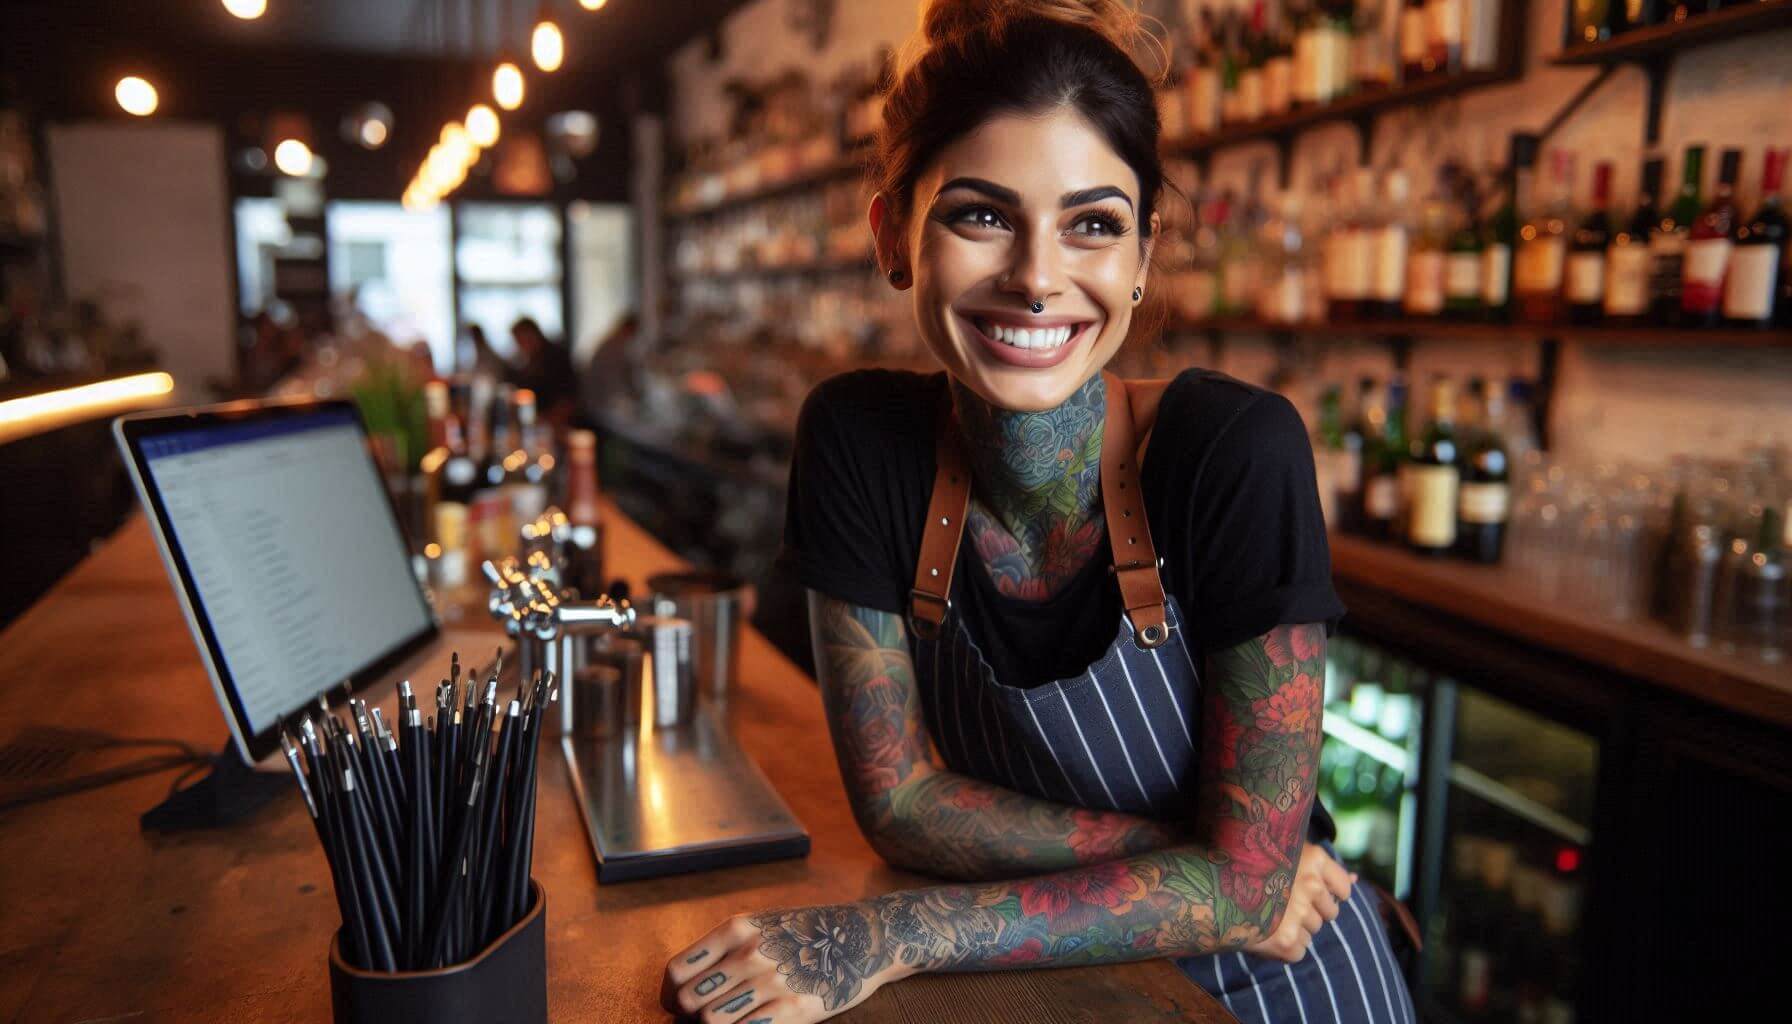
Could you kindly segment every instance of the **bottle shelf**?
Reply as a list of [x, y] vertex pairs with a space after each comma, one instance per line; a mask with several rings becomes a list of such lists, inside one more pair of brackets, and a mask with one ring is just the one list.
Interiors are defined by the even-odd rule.
[[1505, 786], [1497, 780], [1461, 763], [1452, 763], [1449, 768], [1449, 779], [1452, 784], [1517, 817], [1577, 845], [1586, 846], [1591, 842], [1591, 830], [1548, 807]]
[[791, 177], [708, 203], [682, 206], [668, 203], [664, 210], [667, 220], [678, 221], [710, 216], [744, 208], [761, 202], [790, 197], [821, 186], [857, 177], [864, 171], [865, 150], [855, 150], [839, 157], [827, 164], [800, 172]]
[[1649, 58], [1777, 28], [1792, 27], [1792, 0], [1757, 0], [1749, 3], [1694, 16], [1684, 21], [1660, 24], [1630, 31], [1603, 42], [1571, 44], [1551, 58], [1550, 63], [1559, 66], [1599, 66]]
[[1355, 92], [1326, 104], [1302, 108], [1250, 122], [1222, 126], [1219, 131], [1196, 137], [1164, 140], [1163, 148], [1167, 155], [1197, 157], [1219, 149], [1259, 140], [1285, 140], [1307, 129], [1326, 123], [1362, 120], [1405, 107], [1425, 103], [1482, 87], [1513, 80], [1519, 76], [1518, 68], [1499, 67], [1491, 70], [1476, 70], [1429, 78], [1385, 88]]
[[1402, 746], [1350, 720], [1343, 709], [1327, 708], [1322, 720], [1322, 728], [1325, 734], [1369, 757], [1410, 777], [1414, 770], [1412, 755]]
[[1198, 320], [1171, 319], [1167, 331], [1295, 336], [1325, 339], [1362, 338], [1390, 338], [1514, 342], [1553, 340], [1628, 347], [1792, 347], [1792, 329], [1686, 328], [1643, 326], [1502, 323], [1438, 320], [1327, 321], [1299, 323], [1273, 323], [1251, 318], [1226, 317]]
[[678, 283], [744, 281], [857, 272], [868, 272], [874, 268], [874, 261], [868, 256], [857, 258], [777, 265], [745, 267], [722, 271], [677, 271], [672, 276]]

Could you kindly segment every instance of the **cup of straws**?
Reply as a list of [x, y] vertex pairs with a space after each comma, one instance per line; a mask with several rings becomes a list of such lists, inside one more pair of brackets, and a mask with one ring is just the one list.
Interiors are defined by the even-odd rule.
[[329, 864], [342, 922], [329, 951], [333, 1012], [338, 1024], [380, 1021], [545, 1023], [546, 1019], [545, 892], [531, 877], [538, 754], [543, 716], [559, 696], [552, 672], [521, 681], [508, 703], [498, 699], [501, 650], [483, 687], [473, 672], [462, 680], [458, 655], [436, 693], [434, 713], [425, 716], [408, 681], [400, 685], [396, 729], [388, 728], [380, 710], [354, 699], [338, 714], [324, 707], [282, 734], [282, 743]]

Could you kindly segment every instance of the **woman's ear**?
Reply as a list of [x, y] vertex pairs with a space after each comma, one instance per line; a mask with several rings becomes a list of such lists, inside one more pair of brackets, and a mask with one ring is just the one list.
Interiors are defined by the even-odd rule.
[[1161, 221], [1158, 213], [1154, 211], [1149, 217], [1150, 235], [1145, 241], [1140, 270], [1134, 287], [1142, 290], [1146, 285], [1151, 265], [1151, 261], [1157, 239], [1160, 237]]
[[890, 283], [899, 290], [904, 290], [911, 281], [899, 247], [901, 226], [895, 223], [892, 205], [880, 191], [872, 196], [868, 211], [868, 219], [874, 236], [876, 257], [879, 269]]

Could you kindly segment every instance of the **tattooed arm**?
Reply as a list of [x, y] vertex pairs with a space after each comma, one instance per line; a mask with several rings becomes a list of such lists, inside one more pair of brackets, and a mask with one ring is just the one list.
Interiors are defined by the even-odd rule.
[[948, 878], [980, 880], [1040, 873], [1169, 848], [1177, 839], [1166, 825], [1134, 815], [1078, 808], [1037, 798], [947, 770], [933, 763], [902, 618], [809, 592], [809, 604], [818, 675], [839, 766], [859, 827], [876, 851], [895, 866]]
[[1198, 812], [1193, 841], [1167, 850], [1015, 881], [949, 885], [894, 893], [857, 903], [783, 910], [732, 918], [674, 958], [667, 970], [667, 1004], [688, 1013], [711, 1006], [727, 1020], [749, 1020], [770, 1002], [769, 1020], [817, 1021], [857, 1004], [883, 984], [920, 971], [985, 970], [1118, 962], [1237, 949], [1265, 940], [1275, 929], [1286, 906], [1313, 799], [1322, 706], [1323, 626], [1285, 626], [1211, 657], [1204, 695]]

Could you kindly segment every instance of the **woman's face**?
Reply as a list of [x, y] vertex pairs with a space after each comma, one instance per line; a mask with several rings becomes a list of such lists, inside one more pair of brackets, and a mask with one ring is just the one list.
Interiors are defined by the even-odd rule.
[[1045, 115], [1000, 115], [943, 150], [917, 180], [907, 225], [892, 224], [881, 196], [872, 203], [871, 219], [884, 269], [903, 269], [912, 283], [917, 324], [928, 347], [956, 380], [996, 407], [1017, 411], [1054, 409], [1108, 362], [1128, 334], [1136, 289], [1145, 287], [1150, 244], [1141, 245], [1138, 177], [1073, 108], [1064, 107]]

